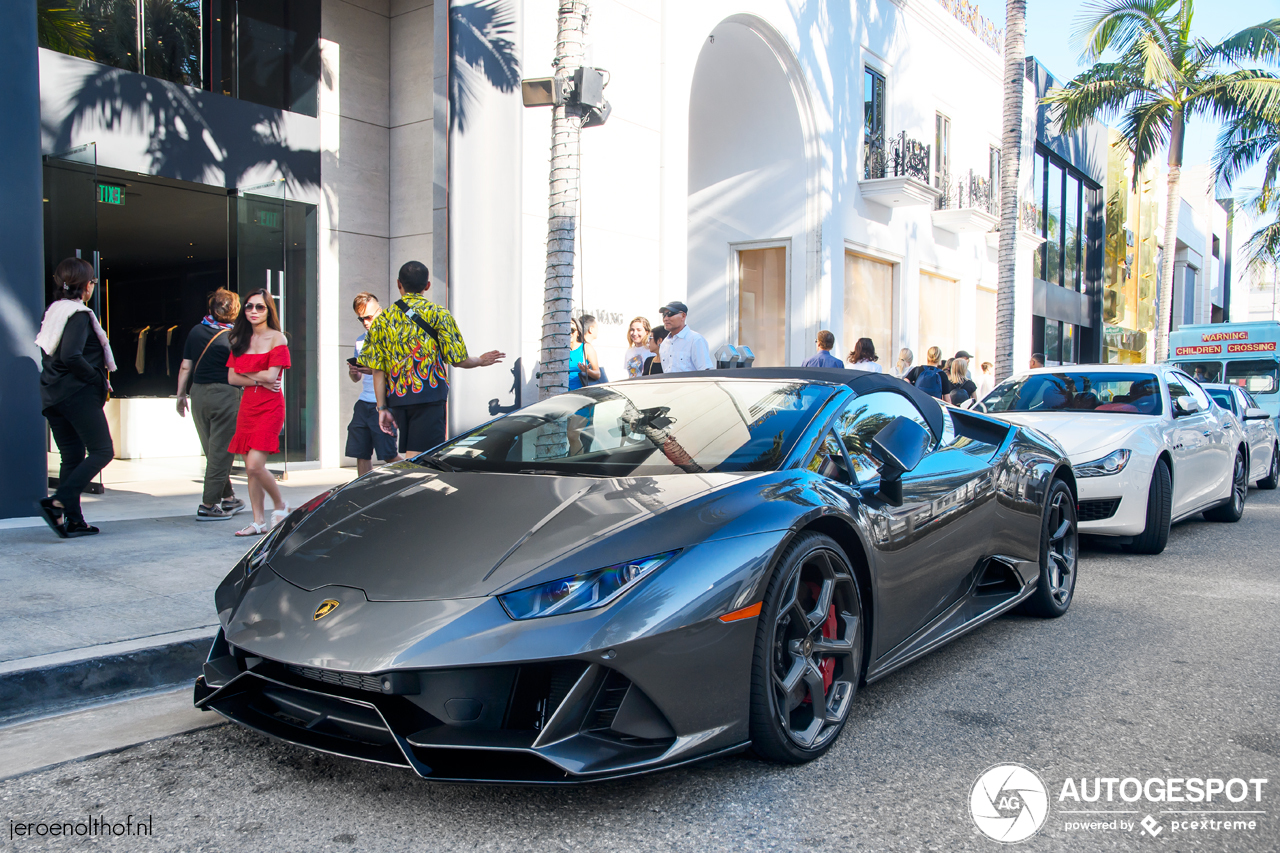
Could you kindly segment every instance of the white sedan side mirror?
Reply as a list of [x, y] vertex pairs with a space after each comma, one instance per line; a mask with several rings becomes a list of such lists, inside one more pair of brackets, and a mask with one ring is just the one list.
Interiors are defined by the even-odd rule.
[[1244, 414], [1244, 420], [1267, 420], [1270, 416], [1266, 411], [1260, 408], [1254, 407], [1249, 407]]
[[1198, 404], [1191, 396], [1182, 396], [1174, 400], [1175, 417], [1177, 416], [1195, 414], [1201, 410]]

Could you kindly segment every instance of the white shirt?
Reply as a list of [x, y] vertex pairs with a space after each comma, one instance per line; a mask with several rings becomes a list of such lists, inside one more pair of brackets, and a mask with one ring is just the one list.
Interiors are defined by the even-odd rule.
[[663, 373], [671, 373], [713, 369], [715, 365], [711, 358], [708, 344], [700, 334], [686, 326], [678, 333], [671, 334], [660, 344], [660, 356]]
[[883, 368], [879, 363], [870, 361], [864, 361], [856, 363], [850, 365], [851, 369], [865, 371], [875, 373], [883, 373]]

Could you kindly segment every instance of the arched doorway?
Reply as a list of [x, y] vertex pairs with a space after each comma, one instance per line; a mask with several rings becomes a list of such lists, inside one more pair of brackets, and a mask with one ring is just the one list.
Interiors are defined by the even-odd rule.
[[759, 366], [794, 364], [806, 345], [805, 305], [810, 283], [808, 256], [811, 249], [807, 210], [812, 171], [808, 114], [794, 59], [778, 36], [760, 20], [739, 15], [718, 24], [704, 43], [695, 70], [690, 97], [688, 175], [688, 284], [689, 324], [705, 335], [713, 350], [724, 342], [752, 346]]

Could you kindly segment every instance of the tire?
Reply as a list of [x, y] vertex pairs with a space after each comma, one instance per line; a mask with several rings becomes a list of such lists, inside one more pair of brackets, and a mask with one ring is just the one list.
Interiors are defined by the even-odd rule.
[[1280, 446], [1273, 445], [1270, 466], [1267, 476], [1257, 481], [1257, 485], [1260, 489], [1267, 490], [1275, 490], [1280, 483]]
[[[858, 582], [846, 555], [832, 538], [811, 531], [800, 535], [786, 547], [766, 591], [757, 627], [752, 673], [750, 723], [753, 751], [764, 760], [797, 765], [818, 758], [831, 747], [846, 723], [862, 673], [865, 630]], [[814, 708], [821, 698], [821, 710]]]
[[1047, 496], [1042, 522], [1040, 553], [1040, 576], [1035, 592], [1019, 606], [1019, 611], [1027, 615], [1045, 618], [1058, 618], [1066, 613], [1072, 601], [1078, 570], [1079, 537], [1076, 501], [1069, 487], [1062, 480], [1054, 480]]
[[1156, 555], [1162, 552], [1167, 544], [1171, 520], [1172, 500], [1171, 475], [1166, 462], [1162, 459], [1157, 461], [1149, 488], [1147, 504], [1146, 524], [1143, 532], [1133, 540], [1128, 549], [1136, 553]]
[[1248, 463], [1244, 452], [1241, 448], [1236, 455], [1232, 475], [1232, 487], [1231, 494], [1226, 502], [1203, 513], [1204, 518], [1211, 521], [1230, 523], [1238, 522], [1243, 514], [1248, 488]]

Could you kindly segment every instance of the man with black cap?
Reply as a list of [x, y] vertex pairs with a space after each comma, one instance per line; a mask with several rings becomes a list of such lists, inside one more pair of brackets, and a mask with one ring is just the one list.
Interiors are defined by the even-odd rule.
[[708, 345], [704, 337], [686, 325], [688, 308], [683, 302], [673, 301], [658, 309], [663, 318], [663, 325], [669, 333], [660, 348], [660, 360], [664, 373], [686, 372], [713, 369], [715, 365], [711, 358]]

